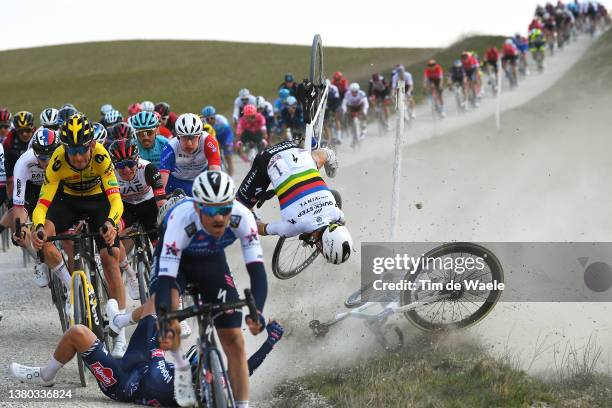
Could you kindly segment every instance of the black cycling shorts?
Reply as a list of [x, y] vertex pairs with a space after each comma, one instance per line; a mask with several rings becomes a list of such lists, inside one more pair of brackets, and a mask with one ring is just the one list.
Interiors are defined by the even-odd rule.
[[517, 61], [518, 57], [518, 56], [505, 55], [502, 57], [502, 61], [504, 62], [508, 61], [512, 63], [515, 63]]
[[253, 133], [248, 131], [244, 131], [241, 136], [241, 140], [243, 144], [247, 144], [251, 142], [258, 144], [263, 140], [263, 134], [261, 131], [257, 133]]
[[[107, 219], [110, 208], [110, 203], [104, 193], [88, 196], [75, 196], [67, 194], [62, 191], [58, 191], [55, 196], [51, 204], [47, 213], [46, 219], [54, 223], [57, 234], [67, 231], [80, 221], [87, 218], [91, 232], [97, 232]], [[95, 240], [99, 250], [107, 247], [102, 237], [98, 235]], [[118, 247], [120, 243], [117, 236], [114, 245]]]
[[148, 234], [150, 240], [154, 241], [157, 235], [157, 223], [158, 209], [155, 198], [150, 199], [137, 204], [124, 203], [124, 211], [122, 217], [124, 228], [131, 226], [136, 223], [138, 223], [143, 227], [144, 231], [156, 231]]
[[[23, 206], [27, 213], [29, 217], [31, 217], [36, 206], [40, 194], [41, 186], [35, 185], [27, 180], [25, 193], [24, 198], [24, 204]], [[12, 202], [11, 200], [9, 208], [13, 206]]]
[[[177, 288], [182, 295], [188, 282], [198, 284], [204, 303], [234, 302], [239, 300], [239, 295], [230, 269], [227, 263], [224, 250], [211, 255], [197, 256], [182, 255], [176, 280]], [[224, 313], [215, 319], [215, 327], [219, 329], [224, 328], [240, 328], [242, 323], [242, 311], [233, 311]], [[150, 294], [156, 293], [158, 282], [159, 257], [162, 251], [163, 243], [160, 238], [155, 250], [155, 265], [150, 277]]]

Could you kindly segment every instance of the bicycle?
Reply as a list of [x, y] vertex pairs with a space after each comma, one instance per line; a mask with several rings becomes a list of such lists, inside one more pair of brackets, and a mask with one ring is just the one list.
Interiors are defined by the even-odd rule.
[[149, 297], [149, 289], [150, 275], [152, 268], [153, 257], [151, 251], [148, 235], [155, 231], [144, 231], [139, 223], [135, 223], [125, 235], [119, 237], [119, 240], [132, 240], [134, 244], [132, 260], [133, 265], [132, 266], [138, 279], [139, 291], [141, 305], [144, 305]]
[[429, 88], [429, 93], [428, 97], [431, 110], [432, 118], [434, 122], [440, 119], [444, 118], [443, 110], [444, 108], [440, 101], [438, 97], [438, 90], [436, 86], [430, 83]]
[[467, 104], [465, 98], [464, 88], [463, 84], [461, 84], [454, 82], [450, 85], [450, 89], [454, 95], [458, 113], [461, 114], [465, 113], [467, 110]]
[[184, 309], [170, 312], [161, 310], [158, 318], [161, 336], [165, 332], [168, 322], [176, 318], [180, 321], [193, 317], [197, 317], [199, 330], [198, 347], [198, 366], [195, 379], [197, 406], [211, 408], [227, 408], [236, 406], [230, 382], [223, 361], [221, 350], [216, 341], [216, 331], [214, 325], [214, 318], [225, 312], [248, 307], [250, 318], [257, 322], [258, 316], [255, 301], [249, 288], [244, 290], [245, 298], [231, 303], [203, 303], [197, 285], [188, 284], [187, 291], [193, 300], [193, 305]]
[[347, 119], [349, 131], [352, 139], [351, 146], [354, 150], [359, 150], [361, 146], [361, 140], [363, 137], [361, 126], [360, 117], [361, 107], [357, 107], [357, 111], [351, 107], [347, 113]]
[[[382, 276], [383, 282], [398, 282], [402, 279], [409, 282], [430, 281], [432, 285], [414, 285], [418, 289], [401, 291], [401, 293], [376, 291], [374, 287], [374, 281], [367, 283], [346, 298], [344, 305], [351, 310], [337, 314], [334, 318], [326, 322], [313, 320], [308, 324], [315, 337], [326, 336], [330, 327], [348, 318], [358, 318], [367, 322], [367, 327], [373, 331], [382, 347], [389, 351], [395, 351], [403, 346], [403, 334], [397, 325], [386, 325], [388, 318], [397, 313], [403, 313], [406, 319], [420, 330], [432, 332], [448, 331], [470, 327], [484, 319], [493, 309], [501, 296], [501, 288], [499, 284], [504, 283], [504, 274], [501, 264], [493, 252], [478, 244], [463, 242], [442, 244], [423, 255], [423, 259], [447, 259], [459, 256], [471, 256], [482, 259], [485, 266], [482, 270], [476, 269], [472, 273], [458, 274], [453, 270], [441, 268], [441, 270], [432, 269], [429, 264], [419, 266], [413, 274], [410, 270], [403, 276], [390, 272]], [[484, 282], [497, 284], [491, 289], [470, 288], [464, 283], [475, 279]], [[365, 312], [377, 305], [381, 307], [381, 311], [374, 314]], [[389, 333], [397, 335], [397, 341], [393, 343], [387, 339]], [[450, 282], [457, 282], [458, 278], [461, 283], [460, 288], [446, 285]]]
[[512, 61], [510, 62], [506, 62], [503, 67], [505, 75], [509, 82], [511, 90], [517, 86], [517, 81], [515, 65], [516, 61]]
[[536, 63], [538, 73], [542, 73], [544, 68], [543, 64], [544, 56], [544, 51], [543, 46], [539, 46], [534, 49], [531, 50], [531, 53], [532, 57]]
[[[2, 252], [6, 252], [8, 249], [10, 245], [10, 233], [8, 228], [6, 228], [0, 235], [0, 240], [1, 244]], [[6, 204], [3, 204], [0, 208], [0, 219], [4, 217], [4, 216], [8, 211]]]
[[[56, 236], [47, 237], [45, 242], [72, 241], [74, 245], [74, 269], [71, 275], [70, 298], [71, 312], [69, 318], [70, 326], [81, 324], [86, 326], [110, 349], [110, 336], [108, 328], [108, 320], [104, 319], [103, 311], [108, 300], [108, 286], [101, 272], [100, 262], [96, 257], [96, 250], [94, 238], [100, 234], [88, 232], [88, 223], [82, 222], [75, 230], [80, 231], [85, 227], [85, 232], [77, 232]], [[80, 354], [76, 354], [80, 381], [83, 387], [87, 386], [86, 369]]]
[[[275, 277], [282, 280], [289, 279], [297, 275], [307, 268], [319, 255], [322, 251], [320, 244], [320, 240], [316, 239], [313, 233], [304, 233], [294, 237], [279, 237], [274, 250], [272, 260], [272, 270]], [[274, 196], [274, 190], [269, 190], [262, 195], [256, 206], [260, 208], [266, 200]], [[339, 208], [342, 208], [342, 200], [340, 194], [335, 190], [330, 190], [334, 197]]]
[[388, 118], [385, 114], [385, 106], [387, 99], [375, 98], [375, 112], [377, 125], [378, 135], [382, 137], [386, 135], [389, 130], [389, 123]]

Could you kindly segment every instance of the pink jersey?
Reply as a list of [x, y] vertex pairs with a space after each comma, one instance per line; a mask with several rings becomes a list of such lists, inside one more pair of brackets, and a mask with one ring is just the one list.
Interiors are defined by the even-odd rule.
[[266, 121], [265, 117], [261, 114], [257, 113], [254, 120], [248, 120], [244, 115], [239, 119], [237, 127], [237, 135], [240, 136], [245, 131], [256, 134], [266, 130]]

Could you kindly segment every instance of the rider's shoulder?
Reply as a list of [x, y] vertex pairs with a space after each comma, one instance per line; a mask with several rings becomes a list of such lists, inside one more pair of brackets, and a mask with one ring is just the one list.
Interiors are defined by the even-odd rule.
[[162, 135], [158, 134], [157, 136], [156, 134], [156, 143], [160, 144], [162, 147], [166, 145], [169, 141], [168, 138]]
[[251, 233], [252, 229], [257, 227], [254, 215], [246, 206], [239, 202], [240, 201], [234, 200], [232, 211], [230, 217], [230, 227], [237, 232], [237, 235], [242, 236]]

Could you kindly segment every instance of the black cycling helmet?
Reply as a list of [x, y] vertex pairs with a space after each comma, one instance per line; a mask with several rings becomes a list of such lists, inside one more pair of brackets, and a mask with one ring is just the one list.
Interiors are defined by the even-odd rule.
[[170, 112], [170, 106], [168, 103], [164, 102], [160, 102], [155, 105], [154, 110], [155, 112], [159, 113], [161, 117], [169, 116]]
[[108, 137], [110, 141], [114, 141], [122, 139], [133, 139], [136, 137], [134, 128], [126, 122], [120, 122], [113, 126], [108, 129]]
[[120, 162], [126, 160], [137, 160], [139, 157], [139, 149], [136, 140], [132, 139], [120, 139], [112, 142], [108, 148], [109, 153], [112, 161], [114, 163]]
[[61, 126], [68, 118], [77, 113], [78, 113], [76, 109], [74, 107], [68, 106], [63, 106], [58, 112], [58, 124]]
[[32, 129], [34, 126], [34, 116], [31, 112], [25, 111], [18, 111], [13, 118], [13, 124], [16, 130], [23, 129]]
[[60, 133], [60, 140], [62, 144], [72, 147], [79, 147], [88, 145], [94, 138], [94, 129], [93, 125], [83, 113], [77, 113], [66, 119], [66, 120], [62, 125]]

